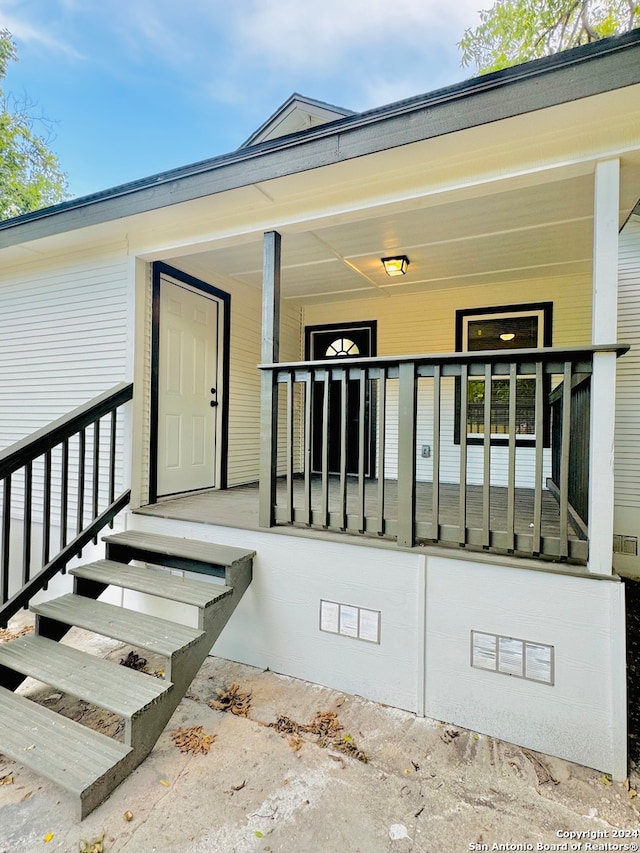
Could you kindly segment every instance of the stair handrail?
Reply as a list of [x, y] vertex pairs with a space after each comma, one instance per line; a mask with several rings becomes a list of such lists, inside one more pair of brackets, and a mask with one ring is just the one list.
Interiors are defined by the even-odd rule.
[[[27, 606], [35, 594], [44, 588], [55, 575], [65, 570], [67, 565], [92, 539], [96, 542], [99, 534], [129, 502], [130, 490], [126, 489], [119, 496], [115, 494], [118, 411], [133, 398], [133, 383], [121, 382], [87, 402], [0, 452], [0, 481], [2, 485], [2, 514], [0, 528], [0, 627], [4, 627], [9, 619], [21, 608]], [[24, 487], [22, 553], [22, 587], [10, 596], [11, 544], [12, 476], [22, 469], [24, 473]], [[41, 568], [32, 574], [32, 519], [33, 463], [41, 457], [44, 461], [42, 521], [42, 545]], [[62, 450], [60, 525], [60, 551], [51, 558], [51, 498], [52, 452], [60, 445]], [[76, 535], [68, 542], [69, 439], [78, 435], [78, 490], [76, 506]], [[106, 479], [100, 468], [100, 422], [110, 414], [108, 490], [108, 505], [101, 511], [99, 506], [100, 490]], [[86, 430], [93, 426], [93, 482], [90, 511], [85, 510]]]
[[90, 424], [100, 417], [133, 398], [133, 383], [121, 382], [52, 422], [11, 445], [0, 452], [0, 481], [28, 462], [33, 460], [65, 439], [70, 437], [81, 428]]

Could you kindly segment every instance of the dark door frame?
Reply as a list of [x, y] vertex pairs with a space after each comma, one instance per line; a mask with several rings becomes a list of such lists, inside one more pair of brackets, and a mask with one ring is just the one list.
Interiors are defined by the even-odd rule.
[[160, 284], [162, 274], [166, 275], [193, 288], [218, 299], [223, 303], [223, 311], [222, 326], [218, 333], [222, 335], [222, 346], [218, 348], [222, 358], [222, 394], [219, 400], [220, 411], [220, 472], [219, 489], [227, 489], [228, 439], [229, 396], [229, 355], [230, 351], [231, 295], [220, 289], [163, 262], [153, 262], [152, 267], [152, 309], [151, 354], [150, 423], [150, 440], [149, 503], [155, 503], [158, 497], [157, 490], [158, 417], [160, 318]]
[[[331, 361], [331, 357], [312, 358], [313, 346], [313, 335], [317, 332], [325, 333], [334, 331], [336, 337], [342, 336], [346, 337], [355, 330], [366, 330], [369, 334], [369, 351], [365, 356], [377, 356], [377, 321], [372, 319], [367, 321], [356, 321], [322, 324], [305, 326], [305, 360], [322, 360]], [[375, 477], [375, 437], [374, 402], [368, 393], [367, 400], [367, 410], [366, 414], [368, 422], [367, 437], [368, 448], [365, 468], [366, 476]], [[314, 417], [312, 424], [312, 467], [315, 454], [315, 443], [318, 439], [317, 423]], [[357, 384], [360, 380], [354, 380]]]

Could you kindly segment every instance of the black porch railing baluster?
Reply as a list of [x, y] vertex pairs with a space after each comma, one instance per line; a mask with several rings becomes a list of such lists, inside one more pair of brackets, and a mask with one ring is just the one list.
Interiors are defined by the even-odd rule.
[[32, 462], [28, 462], [25, 466], [24, 471], [24, 490], [23, 513], [23, 545], [22, 568], [22, 581], [24, 585], [28, 582], [30, 575], [32, 531], [32, 509], [33, 475]]
[[[571, 503], [582, 495], [585, 506], [587, 498], [585, 460], [588, 449], [589, 378], [595, 351], [625, 353], [626, 346], [603, 346], [467, 352], [451, 354], [338, 359], [259, 366], [272, 373], [276, 382], [301, 390], [303, 428], [297, 433], [289, 429], [289, 472], [293, 442], [302, 466], [293, 488], [293, 511], [289, 511], [290, 499], [273, 505], [274, 524], [300, 524], [365, 535], [383, 535], [406, 547], [425, 542], [585, 563], [589, 554], [586, 525], [577, 524]], [[433, 424], [432, 461], [430, 484], [428, 463], [416, 465], [431, 407]], [[314, 460], [312, 437], [313, 427], [324, 448]], [[548, 396], [553, 376], [564, 375], [564, 381]], [[560, 517], [553, 512], [552, 497], [560, 503]], [[574, 440], [576, 425], [581, 426], [579, 441]]]
[[535, 470], [533, 535], [532, 552], [535, 557], [541, 553], [542, 520], [542, 489], [544, 458], [544, 400], [543, 365], [539, 360], [536, 364], [535, 409]]
[[560, 472], [560, 556], [565, 559], [568, 555], [568, 513], [569, 497], [568, 490], [571, 430], [571, 405], [572, 399], [571, 389], [572, 367], [571, 362], [565, 362], [563, 380], [562, 430], [561, 449]]
[[[11, 473], [3, 479], [3, 502], [2, 525], [1, 558], [2, 584], [1, 583], [3, 605], [8, 600], [9, 594], [10, 553], [11, 537], [11, 516], [12, 494], [12, 482]], [[0, 621], [0, 628], [4, 626]]]
[[312, 519], [311, 490], [312, 446], [312, 392], [315, 376], [312, 370], [305, 378], [304, 417], [304, 519], [307, 526], [311, 525]]
[[330, 404], [330, 369], [328, 368], [323, 375], [320, 387], [322, 388], [322, 417], [323, 421], [322, 430], [321, 475], [321, 488], [320, 525], [326, 529], [329, 525], [329, 426]]
[[341, 411], [343, 414], [340, 425], [340, 459], [339, 502], [339, 515], [340, 519], [339, 523], [340, 529], [346, 530], [348, 522], [347, 513], [347, 419], [346, 414], [348, 411], [348, 370], [341, 371], [340, 386]]
[[468, 388], [468, 366], [464, 363], [460, 368], [461, 401], [460, 408], [460, 427], [461, 431], [459, 461], [459, 487], [460, 491], [459, 498], [458, 539], [458, 544], [462, 547], [466, 546], [467, 538], [466, 526], [467, 510], [467, 442], [466, 438], [468, 419], [467, 405], [468, 397], [466, 389]]
[[507, 551], [512, 553], [515, 549], [515, 492], [516, 470], [516, 415], [517, 393], [517, 366], [513, 361], [509, 367], [509, 407], [508, 424], [508, 475], [507, 498]]
[[[67, 563], [87, 545], [129, 503], [129, 489], [115, 497], [117, 411], [133, 397], [133, 385], [123, 383], [47, 426], [0, 452], [0, 479], [3, 484], [2, 496], [3, 502], [0, 536], [0, 625], [4, 625], [22, 607], [27, 606], [34, 595], [47, 587], [48, 582], [57, 574], [65, 571]], [[12, 566], [12, 537], [15, 552], [17, 548], [17, 538], [11, 524], [13, 475], [22, 470], [24, 474], [24, 492], [22, 504], [22, 559], [18, 554]], [[72, 542], [68, 544], [70, 468], [70, 440], [78, 436], [77, 505], [76, 532]], [[60, 448], [60, 489], [59, 496], [60, 552], [51, 559], [52, 513], [53, 498], [52, 494], [53, 464], [55, 458], [57, 471], [57, 448]], [[107, 414], [111, 419], [109, 474], [101, 477], [100, 454], [100, 419]], [[85, 512], [86, 456], [86, 428], [93, 424], [93, 493]], [[41, 485], [42, 491], [42, 546], [36, 569], [36, 556], [33, 551], [33, 537], [39, 506], [37, 501], [35, 520], [33, 500]], [[109, 504], [101, 513], [99, 507], [101, 486], [109, 492]], [[75, 440], [72, 448], [75, 462]]]
[[[116, 441], [117, 433], [118, 413], [118, 409], [113, 409], [110, 416], [110, 436], [109, 459], [108, 504], [113, 504], [115, 497], [116, 452]], [[109, 527], [113, 529], [113, 518], [109, 523]]]
[[486, 363], [485, 368], [484, 393], [484, 422], [483, 445], [483, 526], [482, 543], [483, 548], [488, 549], [491, 543], [490, 522], [490, 516], [491, 498], [490, 494], [491, 484], [491, 420], [492, 398], [492, 376], [491, 363]]
[[367, 414], [366, 410], [367, 388], [367, 371], [362, 368], [359, 372], [358, 427], [358, 498], [357, 512], [358, 522], [357, 524], [359, 533], [364, 533], [366, 529], [365, 512], [365, 464], [367, 460], [368, 450], [365, 446], [365, 430], [367, 426]]
[[[94, 422], [93, 437], [93, 458], [92, 481], [92, 517], [95, 518], [98, 516], [99, 499], [99, 487], [100, 451], [100, 420], [98, 419]], [[97, 535], [93, 541], [97, 545]]]
[[84, 428], [80, 430], [78, 438], [78, 471], [77, 494], [77, 507], [76, 536], [82, 530], [84, 521], [84, 504], [85, 490], [86, 468], [86, 431]]
[[414, 362], [403, 362], [398, 367], [398, 475], [397, 488], [398, 496], [397, 519], [397, 537], [399, 544], [408, 547], [413, 547], [415, 543], [416, 521], [416, 457], [415, 453], [416, 441], [417, 383], [416, 366]]
[[378, 465], [378, 481], [376, 533], [380, 535], [385, 534], [385, 448], [386, 426], [386, 410], [387, 392], [386, 379], [387, 371], [386, 367], [381, 367], [379, 372], [377, 401], [378, 405], [378, 445], [377, 449]]
[[42, 548], [41, 561], [42, 565], [46, 565], [49, 561], [51, 537], [51, 488], [52, 466], [52, 457], [51, 450], [47, 450], [44, 455], [43, 488], [43, 509], [42, 532]]
[[68, 499], [69, 477], [69, 442], [67, 437], [62, 441], [61, 466], [61, 498], [60, 521], [60, 549], [66, 548], [68, 531]]
[[439, 521], [440, 517], [440, 440], [441, 418], [441, 365], [435, 364], [433, 370], [433, 424], [432, 465], [432, 533], [431, 537], [434, 541], [438, 541], [440, 537]]
[[288, 374], [286, 384], [286, 428], [287, 442], [286, 465], [286, 495], [287, 521], [290, 525], [294, 519], [293, 479], [294, 469], [294, 382], [292, 374]]

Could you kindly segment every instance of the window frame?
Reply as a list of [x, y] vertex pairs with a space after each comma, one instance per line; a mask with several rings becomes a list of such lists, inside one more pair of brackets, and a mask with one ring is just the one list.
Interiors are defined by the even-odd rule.
[[[469, 309], [456, 310], [455, 329], [455, 340], [456, 352], [470, 352], [468, 348], [468, 328], [471, 321], [494, 318], [499, 319], [537, 315], [539, 319], [538, 326], [538, 348], [552, 347], [553, 302], [540, 302], [491, 306]], [[543, 420], [544, 426], [543, 447], [550, 447], [550, 426], [548, 413], [550, 384], [550, 376], [543, 376], [543, 401], [544, 409]], [[461, 380], [456, 378], [455, 389], [454, 443], [459, 446], [461, 438]], [[490, 433], [490, 446], [506, 446], [509, 442], [509, 434]], [[531, 447], [535, 445], [536, 435], [516, 435], [516, 447]], [[466, 433], [467, 445], [485, 445], [486, 433]], [[517, 352], [518, 347], [505, 348], [505, 353]]]

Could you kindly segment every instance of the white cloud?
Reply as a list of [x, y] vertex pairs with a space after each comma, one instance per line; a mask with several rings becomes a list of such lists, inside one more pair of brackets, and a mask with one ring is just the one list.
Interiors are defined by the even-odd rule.
[[19, 13], [20, 4], [11, 0], [0, 0], [0, 27], [8, 30], [18, 41], [35, 44], [56, 53], [77, 59], [82, 57], [81, 53], [73, 46], [69, 40], [62, 38], [56, 38], [48, 24], [35, 25], [32, 20]]
[[247, 53], [276, 67], [303, 68], [311, 64], [316, 66], [349, 59], [350, 52], [371, 49], [372, 55], [391, 56], [396, 55], [401, 66], [403, 47], [408, 44], [425, 46], [448, 39], [453, 46], [467, 27], [476, 24], [478, 0], [415, 0], [324, 0], [303, 3], [298, 0], [280, 0], [276, 3], [266, 3], [262, 0], [252, 0], [248, 8], [245, 3], [232, 23], [236, 30], [238, 45]]
[[359, 109], [388, 102], [449, 83], [460, 77], [456, 44], [466, 29], [478, 21], [477, 8], [489, 0], [234, 0], [38, 0], [0, 0], [0, 26], [7, 25], [21, 41], [76, 61], [81, 56], [103, 76], [124, 81], [141, 72], [169, 83], [186, 97], [212, 105], [221, 104], [258, 116], [272, 109], [294, 90]]

